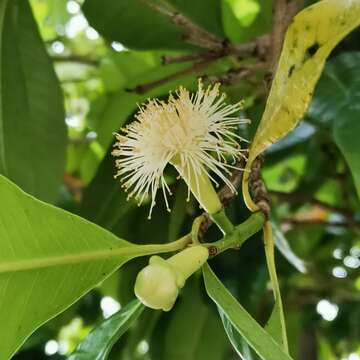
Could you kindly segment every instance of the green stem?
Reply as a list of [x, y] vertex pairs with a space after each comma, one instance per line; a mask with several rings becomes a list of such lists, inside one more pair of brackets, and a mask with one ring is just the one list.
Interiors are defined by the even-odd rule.
[[247, 239], [257, 232], [261, 230], [263, 226], [265, 221], [265, 215], [261, 212], [256, 212], [251, 215], [246, 221], [241, 224], [234, 227], [233, 231], [229, 233], [222, 239], [212, 243], [204, 244], [203, 245], [211, 249], [210, 253], [216, 255], [230, 248], [240, 247]]
[[195, 220], [193, 222], [191, 231], [192, 243], [195, 244], [199, 244], [199, 233], [201, 225], [204, 220], [204, 216], [202, 215], [195, 218]]
[[214, 214], [210, 214], [211, 219], [213, 220], [216, 225], [217, 225], [224, 235], [228, 235], [234, 231], [234, 226], [228, 218], [226, 214], [225, 213], [224, 209], [223, 209], [218, 212]]
[[191, 234], [186, 234], [186, 235], [179, 239], [170, 243], [160, 244], [138, 245], [138, 249], [139, 256], [156, 254], [157, 253], [163, 253], [172, 252], [184, 249], [184, 248], [192, 242]]

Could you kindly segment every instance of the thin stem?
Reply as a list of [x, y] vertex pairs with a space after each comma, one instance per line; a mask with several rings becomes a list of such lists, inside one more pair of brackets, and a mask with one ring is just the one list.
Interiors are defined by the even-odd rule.
[[148, 0], [143, 0], [141, 1], [157, 12], [166, 17], [175, 25], [182, 29], [184, 33], [183, 35], [184, 41], [190, 44], [198, 46], [207, 49], [218, 49], [222, 48], [223, 39], [218, 37], [211, 33], [205, 30], [193, 22], [183, 14], [179, 13], [176, 8], [173, 7], [167, 2]]
[[260, 70], [267, 70], [268, 64], [264, 62], [258, 62], [258, 63], [251, 65], [242, 66], [238, 68], [233, 68], [229, 70], [224, 74], [207, 76], [204, 78], [212, 83], [220, 83], [223, 85], [231, 85], [237, 83], [241, 80], [245, 78], [249, 78], [254, 75]]
[[169, 243], [161, 244], [137, 245], [142, 248], [142, 250], [138, 249], [138, 253], [142, 252], [141, 256], [144, 255], [150, 255], [154, 253], [163, 253], [172, 252], [184, 249], [187, 245], [191, 243], [191, 234], [186, 234], [186, 235], [175, 241]]
[[212, 243], [202, 244], [209, 248], [210, 255], [214, 256], [228, 249], [233, 248], [237, 248], [241, 246], [247, 239], [262, 229], [265, 221], [265, 215], [261, 212], [255, 212], [244, 222], [242, 224], [235, 226], [233, 231], [227, 235], [222, 239]]
[[200, 229], [205, 217], [204, 215], [199, 215], [193, 222], [191, 232], [192, 243], [195, 244], [199, 244], [199, 233]]
[[277, 66], [282, 47], [285, 30], [286, 25], [285, 20], [287, 12], [287, 0], [276, 0], [273, 4], [273, 25], [271, 35], [271, 45], [269, 53], [269, 62], [273, 70], [275, 70]]
[[157, 80], [139, 85], [131, 89], [128, 89], [129, 92], [134, 92], [139, 94], [143, 94], [157, 87], [182, 77], [196, 73], [205, 69], [213, 62], [217, 60], [217, 58], [213, 58], [195, 62], [191, 66], [169, 75]]

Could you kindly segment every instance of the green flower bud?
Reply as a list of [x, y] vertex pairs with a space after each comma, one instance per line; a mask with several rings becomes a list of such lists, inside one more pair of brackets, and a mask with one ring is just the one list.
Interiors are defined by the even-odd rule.
[[161, 309], [168, 312], [173, 306], [179, 293], [179, 289], [183, 287], [187, 278], [191, 276], [196, 271], [205, 263], [208, 257], [208, 249], [200, 245], [197, 245], [184, 250], [166, 260], [158, 256], [153, 256], [150, 258], [149, 265], [140, 271], [135, 282], [135, 293], [138, 299], [145, 305], [154, 309]]

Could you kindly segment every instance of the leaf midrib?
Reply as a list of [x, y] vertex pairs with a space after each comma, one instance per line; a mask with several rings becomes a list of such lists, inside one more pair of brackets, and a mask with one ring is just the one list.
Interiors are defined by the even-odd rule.
[[13, 272], [17, 272], [51, 267], [56, 266], [63, 266], [77, 264], [79, 263], [97, 261], [107, 259], [113, 259], [118, 257], [135, 255], [140, 252], [136, 245], [117, 249], [92, 251], [75, 254], [69, 254], [57, 256], [50, 256], [18, 260], [12, 261], [0, 262], [0, 274]]
[[102, 260], [110, 260], [121, 257], [127, 257], [127, 261], [134, 257], [150, 255], [157, 253], [164, 253], [179, 250], [179, 243], [173, 242], [174, 243], [161, 244], [137, 245], [129, 243], [129, 246], [127, 246], [111, 249], [105, 249], [83, 252], [75, 254], [66, 254], [58, 256], [48, 256], [23, 259], [20, 260], [0, 261], [0, 274], [25, 271], [51, 267], [60, 266], [72, 265], [87, 262], [94, 262]]

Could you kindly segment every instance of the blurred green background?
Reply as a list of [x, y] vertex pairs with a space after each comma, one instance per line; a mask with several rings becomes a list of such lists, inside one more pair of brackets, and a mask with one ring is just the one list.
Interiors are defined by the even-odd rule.
[[[185, 203], [186, 187], [176, 179], [175, 173], [168, 171], [168, 181], [173, 190], [172, 213], [167, 213], [160, 196], [151, 221], [147, 220], [148, 203], [141, 207], [127, 200], [114, 176], [114, 162], [109, 153], [113, 140], [112, 133], [130, 121], [140, 103], [153, 96], [164, 97], [181, 84], [195, 90], [198, 76], [208, 83], [217, 80], [256, 60], [226, 56], [197, 71], [178, 76], [144, 93], [136, 92], [137, 87], [189, 68], [193, 62], [182, 62], [164, 65], [163, 57], [197, 53], [202, 50], [183, 42], [176, 29], [140, 11], [138, 1], [84, 1], [66, 0], [30, 0], [31, 7], [45, 45], [55, 68], [64, 95], [68, 138], [65, 176], [58, 193], [56, 205], [78, 214], [108, 229], [123, 238], [138, 243], [165, 242], [174, 240], [188, 231], [193, 218], [201, 212], [194, 200]], [[277, 261], [289, 335], [290, 352], [298, 360], [360, 360], [360, 213], [359, 198], [354, 184], [360, 173], [359, 159], [352, 157], [360, 135], [359, 125], [360, 73], [360, 31], [355, 31], [336, 48], [317, 87], [312, 105], [305, 119], [298, 128], [267, 152], [263, 175], [273, 202], [273, 220], [276, 225]], [[113, 349], [111, 359], [140, 359], [167, 360], [236, 359], [215, 309], [205, 295], [200, 278], [195, 276], [184, 289], [173, 312], [147, 311]], [[64, 359], [100, 320], [108, 317], [132, 299], [134, 278], [147, 259], [133, 260], [62, 314], [43, 326], [28, 339], [14, 359]], [[203, 28], [234, 43], [243, 43], [271, 30], [271, 2], [264, 0], [244, 0], [178, 1], [172, 0], [172, 4]], [[244, 245], [241, 251], [233, 251], [213, 260], [212, 265], [226, 285], [252, 315], [262, 323], [266, 321], [272, 306], [261, 237], [256, 235]], [[267, 72], [261, 70], [238, 81], [225, 81], [223, 88], [230, 102], [245, 100], [243, 116], [252, 120], [250, 127], [241, 129], [241, 135], [251, 140], [264, 108], [266, 97], [264, 78]], [[226, 211], [235, 223], [242, 222], [248, 214], [239, 194]], [[212, 228], [205, 236], [210, 240], [220, 237]], [[139, 17], [130, 16], [124, 8], [129, 7]]]

